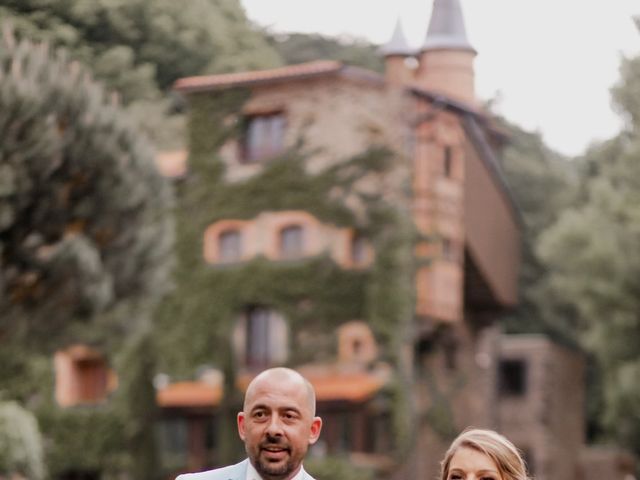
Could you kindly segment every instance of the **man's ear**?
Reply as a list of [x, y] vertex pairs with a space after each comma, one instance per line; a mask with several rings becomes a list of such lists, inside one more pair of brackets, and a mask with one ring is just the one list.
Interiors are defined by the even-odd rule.
[[320, 435], [321, 430], [322, 426], [322, 419], [319, 417], [314, 417], [311, 424], [309, 440], [309, 444], [312, 445], [316, 443]]
[[245, 419], [244, 412], [240, 411], [237, 415], [237, 422], [238, 432], [240, 437], [244, 442], [245, 438], [245, 422], [244, 424]]

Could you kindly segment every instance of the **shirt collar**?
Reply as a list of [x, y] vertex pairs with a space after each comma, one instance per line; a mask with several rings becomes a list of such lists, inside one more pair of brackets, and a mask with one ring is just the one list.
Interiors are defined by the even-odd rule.
[[[247, 469], [246, 476], [245, 480], [263, 480], [252, 464], [249, 459]], [[301, 465], [299, 470], [294, 477], [289, 480], [303, 480], [305, 474], [304, 467]]]

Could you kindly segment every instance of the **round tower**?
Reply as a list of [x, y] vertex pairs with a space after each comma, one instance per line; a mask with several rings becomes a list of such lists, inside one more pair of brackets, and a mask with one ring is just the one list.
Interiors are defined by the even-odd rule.
[[434, 0], [432, 14], [424, 44], [420, 50], [418, 71], [416, 77], [417, 82], [423, 87], [436, 92], [440, 92], [455, 99], [474, 104], [476, 103], [474, 84], [475, 80], [473, 64], [476, 52], [468, 41], [461, 6], [459, 0]]
[[400, 20], [398, 18], [392, 37], [389, 42], [380, 48], [380, 53], [385, 57], [385, 78], [388, 84], [392, 86], [399, 86], [404, 85], [413, 80], [413, 71], [408, 67], [406, 62], [407, 58], [413, 56], [413, 52], [409, 46], [403, 31]]

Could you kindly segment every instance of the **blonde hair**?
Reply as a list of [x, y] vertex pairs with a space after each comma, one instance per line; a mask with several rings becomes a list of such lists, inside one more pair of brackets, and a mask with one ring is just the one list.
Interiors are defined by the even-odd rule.
[[441, 463], [441, 480], [447, 480], [449, 473], [450, 465], [452, 458], [458, 449], [464, 447], [473, 449], [486, 455], [494, 461], [500, 473], [504, 480], [528, 480], [525, 463], [519, 451], [507, 438], [492, 430], [472, 429], [468, 429], [463, 432], [453, 441]]

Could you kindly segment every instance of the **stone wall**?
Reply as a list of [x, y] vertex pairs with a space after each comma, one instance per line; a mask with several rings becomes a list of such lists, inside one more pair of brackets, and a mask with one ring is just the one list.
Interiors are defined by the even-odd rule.
[[532, 335], [504, 336], [501, 346], [498, 386], [498, 417], [497, 428], [517, 445], [525, 453], [532, 473], [539, 480], [575, 480], [578, 469], [579, 457], [585, 441], [584, 427], [585, 423], [585, 362], [581, 353], [558, 345], [542, 336]]

